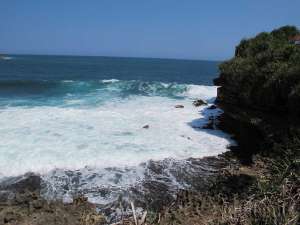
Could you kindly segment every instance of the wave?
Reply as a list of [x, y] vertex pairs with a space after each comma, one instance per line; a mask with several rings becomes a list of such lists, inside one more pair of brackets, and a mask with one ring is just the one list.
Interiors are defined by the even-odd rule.
[[5, 60], [10, 60], [14, 58], [12, 57], [6, 56], [2, 56], [0, 59]]
[[[81, 191], [87, 195], [91, 201], [104, 204], [114, 201], [119, 195], [128, 193], [132, 188], [150, 180], [169, 180], [167, 186], [175, 188], [181, 188], [180, 179], [175, 177], [183, 169], [189, 172], [198, 169], [186, 162], [186, 158], [195, 158], [212, 155], [216, 155], [227, 150], [226, 148], [231, 142], [230, 137], [218, 130], [211, 130], [197, 129], [207, 123], [209, 117], [221, 114], [220, 109], [206, 110], [209, 106], [193, 107], [192, 99], [199, 98], [209, 101], [216, 96], [216, 87], [208, 86], [131, 80], [127, 81], [112, 79], [110, 80], [90, 80], [86, 81], [74, 80], [50, 81], [0, 81], [0, 104], [9, 104], [8, 107], [0, 107], [0, 134], [1, 138], [0, 151], [0, 178], [6, 176], [18, 176], [30, 171], [41, 174], [45, 185], [44, 196], [67, 199], [71, 195]], [[163, 169], [164, 176], [155, 173], [159, 167]], [[174, 108], [176, 104], [185, 105], [182, 109]], [[154, 165], [151, 160], [163, 162]], [[145, 125], [149, 125], [148, 129], [143, 129]]]
[[6, 99], [6, 101], [0, 101], [1, 106], [9, 101], [12, 105], [11, 98], [15, 98], [17, 104], [27, 105], [30, 100], [30, 104], [45, 105], [51, 105], [55, 104], [59, 105], [63, 105], [67, 102], [78, 102], [78, 99], [84, 99], [84, 102], [91, 105], [108, 100], [117, 98], [122, 99], [134, 96], [159, 96], [179, 99], [186, 98], [194, 99], [199, 98], [209, 101], [213, 99], [216, 95], [216, 87], [210, 86], [195, 85], [171, 83], [153, 82], [134, 80], [123, 80], [112, 79], [108, 80], [58, 80], [32, 80], [0, 81], [0, 98]]
[[[50, 198], [61, 198], [65, 199], [82, 191], [88, 196], [90, 200], [100, 204], [105, 204], [115, 201], [120, 194], [130, 192], [131, 188], [152, 177], [147, 166], [151, 160], [158, 161], [166, 159], [164, 167], [165, 176], [158, 175], [154, 180], [169, 180], [168, 187], [181, 188], [180, 184], [176, 185], [172, 183], [181, 181], [173, 176], [182, 172], [174, 169], [190, 171], [189, 163], [185, 165], [185, 159], [216, 155], [225, 151], [227, 146], [231, 143], [230, 137], [218, 130], [207, 130], [194, 128], [204, 126], [210, 117], [220, 114], [219, 109], [205, 110], [210, 106], [194, 107], [189, 99], [177, 99], [158, 96], [140, 96], [119, 101], [111, 101], [100, 106], [89, 108], [74, 107], [70, 108], [42, 106], [29, 108], [19, 107], [8, 107], [0, 111], [0, 134], [1, 138], [0, 153], [0, 179], [4, 176], [16, 176], [24, 174], [30, 171], [41, 174], [45, 184], [44, 195]], [[160, 163], [153, 167], [155, 171], [162, 167]], [[185, 105], [182, 109], [174, 108], [178, 104]], [[179, 162], [173, 165], [169, 168], [169, 162]], [[149, 129], [143, 129], [144, 125], [149, 125]]]
[[121, 80], [115, 79], [105, 79], [100, 81], [103, 83], [111, 83], [118, 82]]

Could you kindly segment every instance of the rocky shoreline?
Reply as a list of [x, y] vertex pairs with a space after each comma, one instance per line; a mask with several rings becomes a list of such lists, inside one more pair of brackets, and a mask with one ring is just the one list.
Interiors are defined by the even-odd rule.
[[224, 154], [231, 159], [235, 159], [239, 162], [236, 167], [232, 168], [231, 164], [220, 172], [214, 184], [206, 191], [192, 192], [186, 191], [178, 197], [174, 204], [167, 209], [160, 224], [200, 224], [244, 225], [265, 224], [285, 224], [298, 225], [300, 221], [300, 138], [299, 108], [300, 98], [300, 47], [290, 41], [294, 36], [299, 35], [300, 31], [294, 26], [284, 26], [269, 33], [264, 32], [251, 39], [243, 40], [236, 48], [235, 57], [225, 62], [220, 65], [220, 77], [214, 80], [215, 85], [219, 86], [216, 103], [224, 112], [219, 118], [218, 127], [228, 133], [232, 134], [238, 145], [231, 147], [231, 151]]
[[38, 176], [30, 173], [23, 176], [9, 179], [0, 184], [0, 224], [68, 224], [106, 224], [105, 217], [98, 213], [95, 206], [87, 201], [87, 199], [82, 196], [75, 198], [72, 204], [65, 204], [60, 201], [48, 201], [40, 196], [41, 184], [41, 178]]
[[[144, 169], [143, 180], [128, 189], [124, 190], [120, 189], [114, 193], [106, 187], [95, 187], [92, 191], [103, 197], [114, 195], [118, 195], [115, 201], [104, 204], [97, 204], [89, 203], [86, 194], [91, 192], [91, 190], [80, 186], [80, 181], [83, 172], [77, 171], [64, 171], [65, 177], [61, 175], [57, 176], [55, 170], [51, 178], [57, 185], [53, 188], [48, 180], [44, 180], [44, 177], [37, 174], [29, 173], [22, 176], [5, 178], [0, 181], [0, 225], [9, 223], [14, 224], [39, 224], [46, 220], [50, 224], [82, 224], [82, 221], [92, 220], [83, 224], [110, 224], [117, 223], [127, 218], [132, 218], [132, 209], [131, 202], [135, 205], [137, 216], [141, 217], [147, 211], [156, 218], [159, 213], [163, 211], [166, 206], [173, 204], [183, 190], [189, 190], [195, 192], [206, 192], [218, 176], [220, 170], [222, 170], [237, 163], [225, 154], [214, 157], [192, 158], [182, 160], [168, 159], [157, 161], [149, 161], [140, 165]], [[216, 129], [217, 114], [218, 108], [214, 105], [209, 104], [199, 98], [192, 103], [196, 107], [206, 105], [206, 112], [203, 121], [207, 121], [207, 124], [203, 123], [200, 127], [193, 127], [196, 129]], [[108, 168], [113, 173], [120, 174], [121, 177], [123, 173], [116, 168]], [[64, 215], [65, 219], [57, 221], [56, 215]], [[69, 199], [64, 198], [62, 194], [72, 193]], [[94, 176], [102, 176], [100, 174]], [[84, 212], [80, 211], [84, 208]]]
[[[149, 178], [138, 188], [133, 187], [128, 196], [124, 196], [116, 203], [104, 206], [98, 206], [87, 202], [86, 198], [79, 196], [75, 198], [72, 203], [64, 204], [60, 201], [47, 201], [40, 195], [42, 187], [40, 177], [33, 174], [11, 179], [0, 184], [0, 224], [71, 224], [135, 224], [188, 225], [195, 224], [199, 225], [268, 224], [283, 224], [296, 225], [300, 223], [300, 125], [299, 121], [300, 83], [300, 48], [289, 41], [290, 37], [300, 33], [295, 27], [286, 26], [268, 33], [262, 33], [251, 39], [242, 41], [236, 49], [235, 57], [220, 66], [221, 73], [219, 78], [215, 80], [215, 84], [219, 86], [216, 104], [225, 112], [217, 119], [210, 119], [206, 129], [217, 127], [233, 135], [238, 145], [232, 146], [230, 151], [215, 157], [208, 157], [200, 159], [188, 159], [188, 167], [182, 168], [180, 162], [164, 160], [160, 161], [152, 161], [147, 164], [147, 174]], [[169, 188], [171, 183], [167, 177], [171, 176], [184, 184], [186, 180], [192, 186], [183, 186], [182, 190]], [[143, 223], [138, 223], [138, 219], [132, 215], [139, 215]], [[168, 176], [163, 175], [168, 166]], [[137, 210], [132, 207], [132, 201]]]
[[[145, 179], [141, 185], [131, 188], [126, 195], [121, 195], [117, 201], [104, 205], [98, 205], [87, 202], [87, 198], [84, 197], [84, 193], [80, 194], [68, 203], [63, 203], [62, 200], [46, 200], [43, 195], [43, 181], [40, 176], [30, 173], [22, 176], [6, 179], [0, 183], [0, 224], [15, 224], [42, 224], [42, 221], [47, 221], [48, 224], [110, 224], [115, 223], [123, 219], [132, 217], [132, 209], [130, 203], [133, 202], [138, 211], [138, 216], [141, 216], [146, 211], [157, 214], [177, 199], [177, 195], [182, 192], [176, 187], [172, 187], [172, 180], [168, 180], [168, 176], [172, 176], [177, 182], [181, 182], [183, 188], [189, 186], [189, 190], [206, 192], [218, 175], [218, 172], [232, 164], [229, 159], [223, 156], [217, 157], [207, 157], [199, 159], [187, 159], [185, 163], [190, 165], [183, 168], [180, 161], [169, 161], [168, 159], [160, 161], [150, 161], [147, 166], [147, 170]], [[66, 219], [57, 221], [57, 215], [63, 216]], [[81, 223], [88, 220], [92, 220], [87, 223]]]

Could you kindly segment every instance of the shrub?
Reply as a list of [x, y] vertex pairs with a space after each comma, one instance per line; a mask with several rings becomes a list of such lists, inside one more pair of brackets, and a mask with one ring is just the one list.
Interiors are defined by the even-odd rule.
[[300, 100], [300, 46], [290, 42], [290, 38], [300, 33], [296, 27], [290, 26], [285, 26], [269, 33], [265, 32], [259, 34], [255, 37], [250, 39], [243, 39], [236, 48], [235, 54], [234, 58], [225, 62], [220, 65], [221, 79], [226, 83], [227, 91], [231, 92], [237, 102], [244, 106], [256, 108], [262, 108], [266, 111], [286, 112], [300, 115], [300, 107], [296, 108], [299, 104]]

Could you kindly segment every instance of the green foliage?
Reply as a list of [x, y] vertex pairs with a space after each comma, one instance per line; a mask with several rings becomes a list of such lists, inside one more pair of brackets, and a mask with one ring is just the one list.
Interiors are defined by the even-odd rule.
[[300, 46], [294, 44], [289, 39], [300, 33], [296, 27], [290, 26], [285, 26], [269, 33], [265, 32], [259, 34], [255, 37], [250, 39], [243, 39], [236, 48], [235, 57], [230, 60], [225, 62], [220, 65], [221, 77], [227, 88], [233, 95], [236, 101], [245, 106], [256, 108], [262, 108], [267, 111], [273, 111], [296, 112], [299, 116], [300, 110], [299, 104], [300, 100]]

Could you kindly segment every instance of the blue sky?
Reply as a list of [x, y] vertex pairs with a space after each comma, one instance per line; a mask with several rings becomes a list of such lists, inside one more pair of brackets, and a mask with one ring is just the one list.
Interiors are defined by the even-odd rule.
[[241, 38], [250, 37], [261, 31], [268, 31], [280, 26], [290, 24], [300, 27], [300, 0], [294, 0], [188, 0], [184, 1], [168, 0], [53, 0], [39, 1], [35, 0], [0, 0], [0, 52], [6, 52], [10, 53], [91, 55], [146, 57], [177, 58], [206, 59], [222, 60], [232, 56], [236, 46]]

